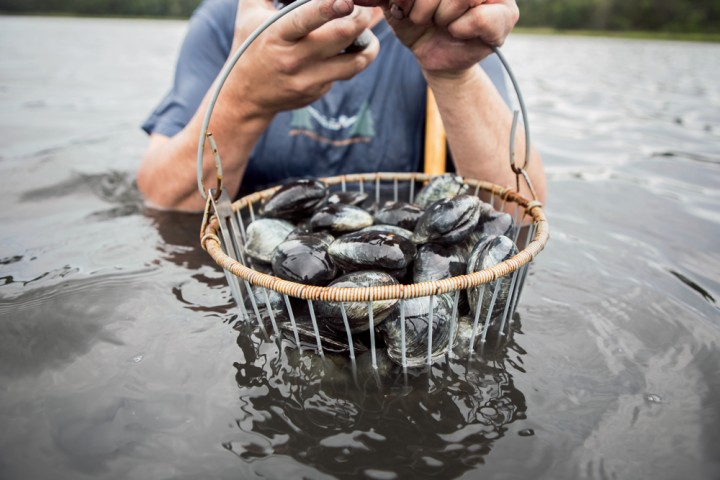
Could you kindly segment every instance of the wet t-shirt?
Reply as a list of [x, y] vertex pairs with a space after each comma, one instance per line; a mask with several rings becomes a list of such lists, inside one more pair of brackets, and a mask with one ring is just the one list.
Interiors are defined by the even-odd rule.
[[[380, 42], [380, 54], [370, 66], [350, 80], [335, 82], [328, 93], [307, 107], [278, 114], [256, 144], [244, 175], [241, 192], [246, 193], [294, 178], [330, 176], [343, 174], [385, 171], [398, 172], [412, 172], [421, 169], [422, 164], [427, 85], [411, 51], [401, 44], [384, 20], [371, 29]], [[230, 54], [238, 0], [205, 0], [193, 14], [179, 56], [172, 88], [144, 123], [143, 130], [172, 137], [190, 121]], [[503, 73], [498, 59], [494, 55], [480, 62], [503, 96], [507, 98]]]

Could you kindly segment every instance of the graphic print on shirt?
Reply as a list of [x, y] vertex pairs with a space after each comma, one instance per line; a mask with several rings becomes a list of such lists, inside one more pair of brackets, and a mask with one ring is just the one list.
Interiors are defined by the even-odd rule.
[[302, 135], [319, 142], [339, 146], [344, 146], [356, 143], [369, 143], [376, 134], [373, 118], [369, 103], [365, 100], [357, 114], [350, 116], [342, 115], [336, 118], [326, 116], [311, 106], [306, 107], [292, 111], [289, 136]]

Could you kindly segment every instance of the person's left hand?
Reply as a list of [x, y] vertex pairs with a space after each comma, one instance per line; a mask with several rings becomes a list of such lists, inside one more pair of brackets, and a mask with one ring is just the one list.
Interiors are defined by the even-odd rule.
[[501, 46], [518, 20], [519, 11], [515, 0], [356, 0], [357, 4], [379, 4], [384, 9], [386, 18], [400, 40], [413, 51], [421, 67], [428, 73], [452, 76], [463, 73], [491, 53], [491, 46]]

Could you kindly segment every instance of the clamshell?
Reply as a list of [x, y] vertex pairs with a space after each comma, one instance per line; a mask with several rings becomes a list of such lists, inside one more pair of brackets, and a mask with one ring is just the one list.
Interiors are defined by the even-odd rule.
[[449, 245], [461, 243], [468, 238], [475, 228], [480, 214], [480, 201], [478, 197], [469, 195], [459, 195], [451, 198], [438, 200], [427, 208], [418, 221], [412, 239], [415, 243], [439, 243]]
[[[349, 273], [337, 278], [327, 287], [348, 288], [358, 288], [376, 286], [394, 285], [398, 283], [394, 277], [385, 272], [379, 271], [359, 271]], [[349, 327], [352, 333], [356, 333], [369, 330], [369, 302], [345, 302], [344, 307]], [[341, 304], [337, 302], [317, 302], [317, 313], [323, 324], [333, 331], [340, 332], [346, 332], [342, 315]], [[375, 325], [379, 324], [393, 311], [398, 300], [393, 298], [392, 300], [372, 301], [373, 321]]]
[[[430, 356], [432, 362], [447, 352], [451, 342], [449, 326], [453, 309], [452, 295], [447, 294], [433, 296], [431, 314], [430, 301], [428, 297], [421, 297], [405, 300], [402, 317], [398, 307], [378, 328], [386, 344], [388, 356], [395, 362], [402, 365], [402, 319], [404, 317], [406, 365], [412, 367], [420, 366], [428, 363], [429, 328], [432, 328], [432, 346]], [[432, 318], [432, 327], [429, 325]]]
[[416, 252], [416, 247], [411, 241], [404, 237], [390, 233], [373, 230], [350, 233], [339, 237], [330, 245], [328, 252], [336, 265], [346, 271], [369, 270], [378, 270], [395, 272], [408, 268]]
[[276, 248], [272, 258], [273, 273], [280, 278], [291, 281], [311, 285], [321, 286], [326, 285], [334, 279], [337, 274], [337, 270], [328, 253], [328, 244], [316, 237], [308, 236], [300, 236], [294, 239], [283, 242]]
[[267, 217], [288, 219], [292, 220], [309, 216], [320, 205], [325, 201], [328, 191], [326, 184], [322, 181], [311, 179], [300, 179], [284, 185], [277, 190], [270, 198], [265, 201], [260, 210], [260, 214]]

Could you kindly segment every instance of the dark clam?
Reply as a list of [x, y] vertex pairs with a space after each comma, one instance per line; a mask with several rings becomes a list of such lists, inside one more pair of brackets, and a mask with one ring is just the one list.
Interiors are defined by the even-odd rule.
[[337, 238], [330, 246], [328, 251], [335, 264], [346, 271], [371, 270], [396, 271], [406, 269], [411, 262], [416, 252], [415, 245], [406, 238], [398, 235], [372, 230], [366, 231], [349, 233]]
[[302, 236], [286, 241], [277, 246], [272, 258], [273, 273], [280, 278], [291, 281], [311, 285], [322, 286], [330, 282], [337, 275], [337, 270], [328, 253], [328, 244], [316, 237], [306, 236]]
[[310, 220], [310, 225], [314, 231], [321, 230], [328, 230], [335, 233], [344, 233], [356, 231], [373, 224], [373, 217], [366, 211], [358, 207], [339, 203], [326, 205], [315, 212]]
[[411, 241], [413, 232], [409, 230], [393, 225], [379, 224], [375, 224], [364, 228], [360, 231], [375, 231], [387, 233], [390, 233], [401, 236]]
[[468, 257], [476, 245], [490, 236], [504, 235], [510, 237], [513, 230], [514, 224], [511, 215], [493, 209], [491, 205], [483, 202], [481, 205], [480, 216], [477, 224], [474, 230], [463, 244], [466, 250]]
[[[269, 324], [271, 318], [270, 313], [272, 311], [272, 317], [278, 322], [288, 318], [287, 307], [282, 294], [271, 289], [267, 289], [259, 286], [251, 286], [252, 298], [248, 295], [245, 296], [244, 303], [246, 309], [249, 313], [254, 314], [254, 309], [256, 306], [263, 321]], [[255, 307], [253, 307], [252, 300], [255, 302]]]
[[448, 245], [459, 243], [463, 241], [472, 233], [476, 226], [480, 213], [480, 201], [478, 197], [467, 195], [460, 195], [452, 198], [439, 200], [428, 207], [419, 220], [413, 235], [413, 241], [417, 243], [440, 243]]
[[398, 201], [399, 202], [386, 202], [383, 207], [376, 211], [374, 215], [376, 223], [383, 224], [394, 225], [411, 231], [414, 230], [419, 218], [424, 211], [416, 205]]
[[[336, 279], [327, 287], [346, 288], [359, 288], [375, 286], [394, 285], [398, 283], [392, 276], [387, 273], [378, 271], [359, 271], [349, 273]], [[369, 315], [368, 302], [345, 302], [344, 307], [349, 327], [352, 333], [358, 333], [369, 329]], [[322, 323], [332, 330], [339, 332], [346, 332], [340, 302], [316, 302], [318, 317], [322, 319]], [[393, 310], [398, 301], [397, 299], [372, 301], [373, 324], [378, 326]]]
[[356, 206], [360, 206], [368, 199], [368, 194], [364, 192], [356, 191], [339, 191], [337, 192], [333, 192], [327, 199], [327, 204], [338, 204], [338, 203], [351, 205]]
[[[463, 315], [458, 320], [456, 326], [455, 338], [453, 342], [453, 353], [457, 356], [462, 357], [472, 353], [474, 346], [470, 344], [473, 338], [472, 334], [474, 326], [474, 318], [468, 315]], [[477, 343], [478, 331], [476, 331], [476, 335], [474, 343]]]
[[[417, 283], [431, 281], [436, 281], [465, 274], [467, 269], [467, 250], [464, 244], [460, 245], [446, 246], [432, 243], [419, 246], [413, 265], [413, 282]], [[458, 302], [458, 311], [462, 313], [468, 310], [467, 290], [461, 290], [457, 296]]]
[[[428, 361], [428, 331], [430, 327], [431, 312], [429, 296], [404, 300], [405, 348], [407, 365], [412, 367], [425, 365]], [[433, 361], [446, 353], [451, 342], [450, 335], [450, 324], [453, 307], [452, 296], [447, 294], [433, 296], [432, 319], [432, 348], [430, 357]], [[389, 318], [378, 327], [385, 341], [389, 357], [398, 364], [402, 364], [402, 333], [400, 308], [397, 308]]]
[[413, 266], [413, 281], [416, 283], [439, 280], [465, 274], [467, 268], [465, 256], [461, 247], [455, 246], [445, 246], [437, 244], [426, 244], [418, 247]]
[[[490, 319], [491, 323], [503, 314], [508, 297], [509, 290], [513, 274], [508, 274], [490, 283], [473, 287], [468, 290], [468, 298], [473, 315], [477, 313], [477, 309], [481, 308], [481, 322], [484, 322], [490, 308], [496, 287], [498, 291]], [[478, 244], [470, 255], [468, 266], [468, 273], [473, 273], [498, 264], [517, 254], [518, 250], [513, 241], [506, 236], [488, 236]]]
[[[291, 341], [295, 342], [295, 332], [297, 331], [301, 349], [318, 350], [317, 345], [317, 338], [311, 318], [307, 315], [302, 315], [295, 318], [295, 328], [290, 321], [284, 321], [277, 325], [284, 337]], [[324, 351], [335, 353], [345, 353], [349, 351], [347, 336], [329, 330], [318, 324], [318, 335], [320, 339], [320, 343]], [[362, 353], [367, 351], [367, 347], [358, 341], [353, 340], [353, 347], [356, 354]]]
[[510, 234], [513, 228], [513, 220], [511, 215], [507, 213], [495, 210], [488, 204], [484, 204], [480, 214], [475, 231], [491, 235], [500, 235], [511, 236]]
[[286, 240], [296, 239], [300, 237], [308, 236], [317, 238], [323, 241], [329, 245], [335, 240], [334, 236], [328, 232], [324, 231], [312, 232], [305, 231], [300, 229], [296, 229], [287, 236]]
[[246, 241], [244, 245], [245, 253], [253, 259], [270, 264], [274, 249], [287, 238], [290, 233], [295, 227], [291, 223], [284, 220], [263, 218], [256, 220], [249, 224], [246, 230]]
[[494, 239], [496, 235], [481, 234], [474, 232], [464, 245], [463, 243], [464, 250], [467, 256], [467, 273], [470, 273], [470, 266], [475, 264], [478, 254], [483, 250], [483, 246]]
[[468, 187], [464, 182], [462, 177], [450, 173], [446, 173], [432, 178], [418, 193], [414, 202], [422, 208], [426, 208], [438, 200], [450, 198], [454, 196], [463, 194], [467, 191]]
[[260, 213], [267, 217], [293, 219], [309, 216], [314, 210], [314, 209], [325, 201], [327, 194], [327, 186], [322, 182], [318, 180], [308, 179], [300, 179], [282, 186], [265, 202], [261, 208]]

